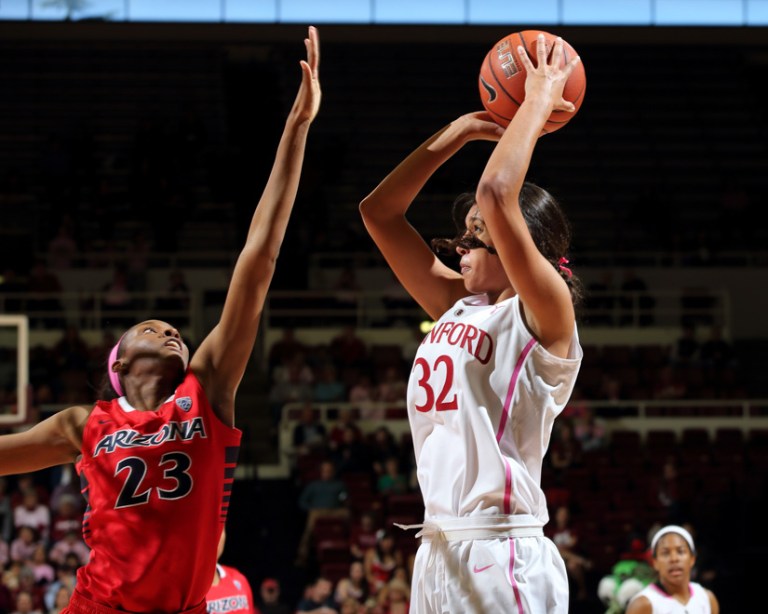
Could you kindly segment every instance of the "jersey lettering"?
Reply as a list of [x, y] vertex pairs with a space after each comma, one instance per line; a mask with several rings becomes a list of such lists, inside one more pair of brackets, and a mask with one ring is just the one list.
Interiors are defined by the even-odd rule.
[[[415, 409], [420, 412], [428, 412], [432, 410], [440, 411], [459, 410], [456, 392], [450, 399], [448, 397], [453, 387], [454, 371], [453, 361], [446, 355], [441, 355], [435, 360], [434, 368], [430, 368], [429, 363], [422, 357], [417, 358], [414, 363], [414, 368], [420, 367], [422, 371], [422, 376], [417, 382], [418, 386], [424, 390], [426, 398], [424, 404], [415, 404]], [[436, 400], [434, 388], [430, 383], [431, 374], [437, 374], [438, 370], [445, 373], [442, 386]]]
[[242, 595], [235, 596], [217, 599], [207, 603], [207, 609], [208, 613], [242, 611], [248, 611], [250, 608], [247, 597]]
[[494, 344], [493, 338], [485, 331], [470, 324], [446, 321], [438, 324], [423, 338], [422, 345], [445, 342], [450, 345], [460, 347], [476, 358], [482, 364], [487, 364], [493, 354]]
[[158, 432], [149, 434], [140, 434], [132, 429], [122, 429], [104, 436], [95, 446], [93, 456], [97, 457], [102, 451], [108, 454], [118, 449], [127, 449], [143, 447], [156, 447], [168, 441], [188, 441], [197, 437], [206, 438], [204, 422], [202, 417], [197, 417], [193, 419], [181, 422], [172, 421], [162, 427]]

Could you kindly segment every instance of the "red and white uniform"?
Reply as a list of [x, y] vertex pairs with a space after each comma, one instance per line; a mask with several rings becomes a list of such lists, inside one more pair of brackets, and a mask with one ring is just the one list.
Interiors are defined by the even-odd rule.
[[217, 564], [216, 568], [219, 576], [219, 583], [211, 586], [206, 596], [207, 602], [207, 611], [212, 614], [226, 613], [231, 614], [259, 614], [259, 610], [254, 605], [251, 586], [243, 574], [234, 568]]
[[78, 570], [76, 593], [90, 601], [114, 609], [135, 612], [171, 613], [202, 607], [214, 574], [219, 538], [225, 522], [238, 454], [241, 432], [222, 423], [214, 413], [197, 377], [189, 371], [174, 393], [157, 411], [137, 411], [129, 405], [126, 398], [97, 402], [84, 428], [82, 454], [77, 466], [88, 507], [83, 518], [83, 536], [91, 551], [89, 563]]
[[557, 358], [540, 346], [524, 323], [518, 296], [490, 306], [484, 294], [459, 300], [425, 337], [417, 351], [408, 386], [408, 409], [417, 465], [417, 474], [425, 505], [423, 540], [415, 562], [411, 610], [415, 614], [438, 612], [498, 612], [538, 614], [568, 612], [568, 584], [564, 564], [554, 544], [542, 534], [549, 517], [541, 482], [542, 466], [555, 418], [565, 408], [577, 377], [583, 353], [575, 331], [567, 359]]
[[648, 599], [652, 607], [653, 614], [711, 614], [711, 603], [707, 592], [702, 585], [695, 582], [689, 582], [690, 599], [687, 603], [683, 604], [665, 591], [657, 583], [651, 583], [633, 597], [630, 602], [642, 596]]

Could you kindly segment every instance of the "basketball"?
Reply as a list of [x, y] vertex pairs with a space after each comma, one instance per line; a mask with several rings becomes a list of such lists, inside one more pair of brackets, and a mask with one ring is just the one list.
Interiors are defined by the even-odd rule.
[[[481, 99], [485, 108], [499, 125], [506, 127], [518, 109], [525, 96], [525, 83], [527, 71], [521, 62], [517, 53], [517, 48], [520, 44], [525, 48], [534, 66], [537, 65], [536, 39], [541, 31], [545, 37], [547, 56], [550, 57], [557, 37], [550, 33], [537, 30], [525, 30], [508, 35], [497, 42], [486, 55], [479, 71], [478, 84]], [[575, 105], [574, 112], [553, 111], [546, 123], [543, 132], [550, 133], [560, 129], [571, 120], [579, 109], [583, 101], [586, 87], [586, 77], [583, 60], [575, 66], [564, 88], [563, 98]], [[568, 42], [563, 41], [563, 66], [578, 54]]]

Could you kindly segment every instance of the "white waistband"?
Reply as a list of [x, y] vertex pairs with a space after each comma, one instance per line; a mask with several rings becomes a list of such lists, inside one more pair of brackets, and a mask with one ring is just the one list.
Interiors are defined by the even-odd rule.
[[478, 539], [494, 539], [508, 537], [543, 537], [543, 528], [539, 521], [530, 515], [516, 515], [514, 516], [487, 516], [426, 520], [423, 524], [405, 525], [395, 523], [400, 529], [421, 529], [414, 537], [421, 538], [424, 543], [429, 543], [434, 539], [438, 541], [464, 541]]

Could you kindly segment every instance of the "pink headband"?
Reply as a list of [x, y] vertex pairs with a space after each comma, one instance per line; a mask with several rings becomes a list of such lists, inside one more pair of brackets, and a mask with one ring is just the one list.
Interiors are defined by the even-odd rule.
[[572, 278], [573, 274], [572, 270], [564, 265], [569, 263], [568, 259], [562, 256], [558, 261], [558, 268], [566, 274], [568, 278]]
[[110, 382], [112, 386], [119, 396], [124, 396], [124, 392], [121, 385], [118, 373], [112, 370], [112, 364], [117, 360], [118, 350], [123, 337], [121, 335], [120, 340], [115, 345], [110, 352], [108, 360], [107, 370]]

